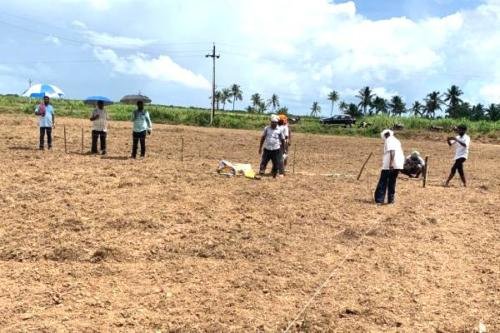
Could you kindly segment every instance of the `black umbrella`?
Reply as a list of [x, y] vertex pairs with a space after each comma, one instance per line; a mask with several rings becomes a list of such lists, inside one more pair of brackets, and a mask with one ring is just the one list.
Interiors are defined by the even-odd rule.
[[141, 101], [144, 103], [151, 103], [151, 99], [146, 96], [139, 94], [135, 95], [127, 95], [121, 98], [120, 102], [122, 103], [131, 104], [135, 104], [139, 101]]

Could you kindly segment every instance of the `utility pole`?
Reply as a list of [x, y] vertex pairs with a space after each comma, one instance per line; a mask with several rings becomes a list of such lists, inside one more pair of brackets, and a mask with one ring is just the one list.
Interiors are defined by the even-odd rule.
[[212, 91], [212, 108], [211, 112], [210, 125], [212, 125], [214, 120], [215, 114], [215, 67], [216, 59], [220, 58], [220, 55], [216, 55], [216, 51], [215, 42], [213, 45], [212, 53], [205, 56], [207, 58], [211, 57], [213, 62]]

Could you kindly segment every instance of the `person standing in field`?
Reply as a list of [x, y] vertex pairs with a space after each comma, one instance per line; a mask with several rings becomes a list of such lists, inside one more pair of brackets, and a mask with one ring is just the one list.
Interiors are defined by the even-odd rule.
[[284, 174], [286, 170], [287, 163], [288, 157], [288, 151], [289, 147], [291, 144], [291, 132], [288, 125], [288, 119], [286, 115], [282, 114], [279, 115], [279, 120], [278, 125], [281, 130], [282, 130], [284, 138], [284, 145], [282, 145], [281, 150], [281, 163], [282, 169], [280, 170], [280, 174]]
[[270, 121], [270, 125], [266, 126], [261, 137], [259, 148], [259, 152], [262, 156], [260, 165], [259, 174], [264, 175], [267, 165], [270, 160], [272, 161], [272, 169], [271, 173], [274, 178], [277, 176], [279, 171], [282, 170], [281, 161], [281, 148], [284, 144], [285, 139], [284, 138], [283, 132], [278, 126], [279, 119], [277, 115], [272, 115]]
[[137, 109], [133, 113], [132, 119], [133, 123], [133, 141], [131, 158], [135, 159], [137, 154], [138, 146], [139, 141], [141, 148], [140, 156], [145, 158], [146, 146], [146, 135], [150, 135], [152, 131], [152, 124], [149, 113], [144, 110], [144, 105], [143, 101], [137, 101]]
[[379, 181], [374, 195], [376, 204], [384, 204], [386, 194], [387, 192], [388, 204], [393, 204], [395, 199], [396, 187], [396, 183], [399, 171], [403, 169], [405, 160], [403, 150], [400, 142], [394, 135], [393, 131], [387, 129], [381, 132], [381, 136], [384, 141], [384, 148], [382, 169]]
[[92, 130], [92, 135], [91, 154], [98, 154], [97, 144], [98, 138], [100, 141], [101, 154], [106, 155], [106, 143], [107, 133], [108, 115], [106, 110], [104, 110], [104, 101], [98, 101], [96, 109], [92, 113], [90, 119], [93, 123]]
[[467, 128], [465, 125], [459, 125], [457, 128], [457, 137], [448, 137], [447, 142], [449, 146], [455, 145], [455, 155], [454, 159], [455, 161], [453, 165], [449, 176], [444, 185], [447, 187], [452, 179], [458, 170], [458, 172], [464, 187], [466, 187], [466, 179], [463, 167], [463, 165], [468, 158], [469, 150], [470, 145], [471, 141], [470, 137], [466, 134]]
[[35, 115], [39, 116], [39, 149], [42, 150], [44, 149], [45, 133], [47, 136], [47, 145], [49, 150], [52, 149], [52, 129], [55, 125], [55, 118], [54, 109], [52, 105], [50, 104], [50, 100], [48, 96], [44, 96], [43, 102], [38, 105], [35, 110]]

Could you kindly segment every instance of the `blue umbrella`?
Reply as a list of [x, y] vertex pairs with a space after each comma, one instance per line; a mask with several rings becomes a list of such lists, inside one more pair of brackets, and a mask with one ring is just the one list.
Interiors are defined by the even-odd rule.
[[34, 98], [43, 98], [45, 97], [45, 93], [41, 92], [42, 93], [32, 93], [27, 97]]
[[64, 94], [64, 92], [58, 87], [51, 84], [35, 84], [23, 93], [23, 96], [28, 97], [32, 97], [36, 98], [39, 97], [47, 96], [51, 98], [61, 98]]
[[105, 106], [106, 105], [110, 105], [114, 102], [110, 99], [106, 97], [102, 96], [89, 96], [91, 97], [87, 97], [84, 101], [85, 104], [90, 105], [94, 105], [98, 102], [103, 102]]

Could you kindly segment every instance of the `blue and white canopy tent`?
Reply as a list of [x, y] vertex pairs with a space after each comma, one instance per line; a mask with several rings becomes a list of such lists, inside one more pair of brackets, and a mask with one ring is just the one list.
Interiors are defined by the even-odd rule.
[[35, 98], [42, 98], [45, 96], [47, 96], [51, 98], [61, 98], [64, 96], [64, 92], [58, 87], [54, 85], [48, 84], [35, 84], [26, 90], [22, 95], [26, 97]]

